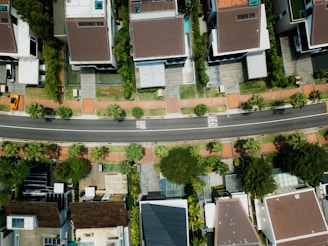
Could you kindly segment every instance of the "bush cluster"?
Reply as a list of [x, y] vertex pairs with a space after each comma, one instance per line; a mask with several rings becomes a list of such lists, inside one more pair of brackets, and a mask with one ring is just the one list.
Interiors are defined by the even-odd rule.
[[328, 73], [325, 71], [320, 69], [319, 71], [313, 73], [314, 80], [315, 79], [322, 79], [328, 76]]

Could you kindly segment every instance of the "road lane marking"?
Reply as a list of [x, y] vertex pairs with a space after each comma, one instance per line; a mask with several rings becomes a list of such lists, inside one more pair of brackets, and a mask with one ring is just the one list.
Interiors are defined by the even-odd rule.
[[[4, 125], [0, 125], [0, 128], [2, 128], [32, 130], [41, 131], [74, 132], [97, 133], [108, 133], [131, 132], [159, 132], [182, 131], [188, 131], [197, 130], [208, 129], [208, 126], [204, 127], [184, 128], [162, 129], [158, 129], [136, 130], [100, 130], [84, 129], [78, 130], [80, 129], [74, 129], [52, 128], [46, 128], [26, 127], [22, 126]], [[256, 122], [250, 123], [237, 124], [225, 125], [221, 125], [214, 128], [230, 128], [246, 126], [266, 124], [284, 122], [303, 119], [310, 118], [314, 117], [327, 116], [327, 113], [322, 113], [318, 114], [295, 117], [286, 119], [282, 119], [267, 121]]]

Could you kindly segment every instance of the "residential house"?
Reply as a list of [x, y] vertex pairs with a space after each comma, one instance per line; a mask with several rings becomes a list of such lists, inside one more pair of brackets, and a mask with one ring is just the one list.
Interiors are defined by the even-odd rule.
[[328, 27], [328, 4], [326, 0], [277, 0], [273, 2], [273, 13], [275, 17], [275, 28], [277, 33], [289, 32], [293, 32], [293, 39], [296, 51], [303, 53], [312, 52], [319, 52], [328, 50], [328, 35], [327, 31]]
[[4, 84], [7, 82], [9, 73], [11, 73], [9, 82], [16, 82], [23, 84], [39, 84], [39, 66], [42, 49], [42, 42], [31, 30], [28, 23], [22, 20], [17, 14], [15, 9], [13, 8], [10, 0], [0, 0], [0, 31], [1, 35], [0, 42], [0, 70], [3, 73], [7, 73], [7, 76], [1, 76], [0, 83]]
[[54, 36], [60, 40], [68, 44], [70, 64], [82, 67], [93, 67], [99, 70], [111, 70], [116, 69], [117, 63], [113, 51], [116, 29], [115, 16], [112, 10], [111, 1], [99, 0], [59, 0], [54, 2]]
[[189, 246], [188, 217], [188, 207], [187, 200], [181, 199], [171, 199], [173, 200], [168, 200], [140, 201], [140, 223], [142, 227], [141, 234], [142, 241], [141, 245], [154, 246]]
[[267, 76], [267, 72], [265, 50], [270, 48], [269, 36], [267, 28], [265, 6], [258, 0], [209, 0], [208, 5], [210, 9], [208, 20], [208, 24], [211, 31], [209, 37], [209, 64], [219, 64], [220, 62], [240, 60], [246, 58], [248, 79], [253, 79]]
[[67, 245], [69, 236], [71, 229], [71, 225], [69, 217], [69, 202], [73, 199], [70, 191], [60, 194], [48, 192], [42, 196], [36, 196], [26, 197], [22, 200], [16, 200], [12, 201], [5, 208], [7, 216], [7, 229], [13, 230], [13, 245], [25, 246], [38, 245], [50, 246], [61, 245]]
[[185, 32], [185, 22], [189, 23], [189, 19], [184, 20], [184, 14], [178, 13], [177, 0], [129, 0], [129, 8], [130, 32], [132, 44], [132, 52], [135, 68], [136, 81], [138, 88], [155, 87], [165, 87], [166, 83], [165, 78], [165, 70], [166, 66], [184, 64], [188, 53], [187, 49], [188, 43], [188, 38]]
[[327, 245], [328, 241], [328, 230], [327, 225], [317, 198], [313, 188], [305, 188], [301, 189], [292, 189], [288, 192], [284, 193], [266, 196], [260, 200], [255, 200], [255, 204], [257, 221], [257, 229], [262, 231], [269, 241], [274, 246], [292, 246]]
[[249, 218], [248, 214], [244, 208], [240, 199], [238, 198], [218, 198], [215, 200], [216, 206], [215, 218], [214, 243], [215, 246], [242, 245], [256, 245], [260, 246], [261, 244], [256, 231], [254, 227]]
[[13, 235], [12, 231], [7, 229], [6, 224], [6, 215], [5, 211], [3, 207], [0, 207], [0, 246], [11, 246], [12, 244], [12, 235]]
[[91, 202], [71, 203], [71, 214], [76, 236], [76, 240], [84, 245], [120, 245], [129, 246], [128, 219], [128, 215], [123, 201], [95, 201]]

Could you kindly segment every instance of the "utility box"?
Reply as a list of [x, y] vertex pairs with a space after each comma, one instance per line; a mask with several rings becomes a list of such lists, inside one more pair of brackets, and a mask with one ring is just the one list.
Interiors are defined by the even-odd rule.
[[98, 170], [99, 172], [103, 172], [103, 164], [98, 164]]
[[0, 91], [1, 93], [5, 93], [7, 89], [7, 86], [5, 85], [1, 85], [0, 87]]

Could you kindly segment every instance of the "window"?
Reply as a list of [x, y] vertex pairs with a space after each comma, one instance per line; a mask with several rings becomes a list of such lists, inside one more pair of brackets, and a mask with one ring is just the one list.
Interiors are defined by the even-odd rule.
[[0, 24], [3, 23], [9, 23], [9, 20], [6, 18], [0, 18]]
[[60, 245], [60, 239], [52, 238], [45, 238], [44, 241], [44, 246], [55, 246]]
[[96, 10], [100, 10], [103, 9], [103, 2], [101, 1], [95, 1], [95, 8]]
[[12, 228], [24, 228], [24, 219], [22, 218], [12, 218]]
[[100, 22], [78, 22], [78, 26], [81, 27], [85, 27], [100, 26], [104, 26], [104, 22], [98, 21]]
[[30, 54], [34, 56], [38, 55], [37, 54], [36, 51], [37, 53], [37, 46], [36, 41], [31, 38], [30, 41]]
[[7, 11], [8, 8], [7, 5], [0, 5], [0, 12], [4, 12]]
[[237, 20], [240, 20], [253, 19], [257, 18], [258, 14], [257, 16], [257, 13], [244, 13], [246, 14], [241, 14], [237, 15]]
[[13, 24], [17, 25], [17, 18], [16, 17], [11, 15], [11, 19]]
[[140, 13], [141, 11], [141, 10], [140, 6], [136, 6], [135, 8], [134, 6], [134, 13]]

